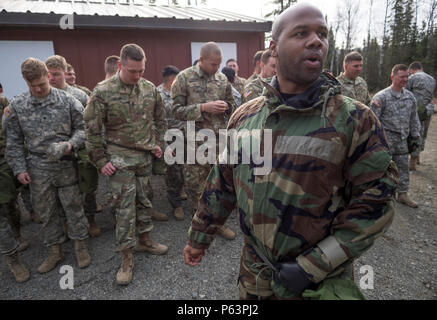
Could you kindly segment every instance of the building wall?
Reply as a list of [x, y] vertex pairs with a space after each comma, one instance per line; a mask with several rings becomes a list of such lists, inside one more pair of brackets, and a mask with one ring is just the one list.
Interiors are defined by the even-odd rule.
[[147, 58], [146, 69], [144, 77], [157, 85], [161, 82], [161, 69], [167, 65], [174, 65], [181, 70], [191, 66], [191, 42], [205, 42], [209, 41], [224, 42], [237, 42], [238, 61], [240, 68], [239, 75], [246, 78], [251, 75], [253, 68], [252, 60], [255, 52], [264, 48], [264, 33], [231, 32], [146, 30], [85, 30], [81, 29], [69, 30], [62, 30], [30, 28], [15, 29], [1, 28], [0, 33], [0, 40], [44, 40], [53, 41], [55, 53], [64, 56], [70, 64], [74, 66], [77, 76], [77, 83], [92, 88], [104, 78], [104, 59], [110, 55], [118, 55], [122, 46], [127, 43], [136, 43], [144, 49]]

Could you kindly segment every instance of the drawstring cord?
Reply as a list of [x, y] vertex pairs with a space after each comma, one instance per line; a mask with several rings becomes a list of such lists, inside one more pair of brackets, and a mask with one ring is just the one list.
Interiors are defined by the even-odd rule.
[[327, 120], [326, 113], [326, 107], [329, 99], [331, 95], [333, 95], [335, 93], [333, 88], [331, 87], [326, 94], [324, 100], [323, 106], [322, 108], [321, 119], [323, 119], [323, 127], [326, 128], [326, 118]]

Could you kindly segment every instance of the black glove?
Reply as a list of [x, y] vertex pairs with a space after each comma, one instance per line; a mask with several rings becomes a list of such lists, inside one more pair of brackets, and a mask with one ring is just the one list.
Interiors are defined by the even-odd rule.
[[295, 261], [291, 261], [289, 262], [281, 263], [277, 264], [277, 272], [274, 273], [274, 280], [279, 283], [292, 292], [299, 295], [306, 289], [313, 283], [307, 277], [305, 272], [299, 264]]

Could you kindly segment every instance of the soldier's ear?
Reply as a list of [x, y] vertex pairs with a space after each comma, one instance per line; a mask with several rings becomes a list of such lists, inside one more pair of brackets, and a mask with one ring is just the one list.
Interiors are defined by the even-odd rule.
[[277, 57], [277, 42], [275, 40], [271, 40], [270, 42], [269, 49], [271, 52], [271, 56], [275, 58]]

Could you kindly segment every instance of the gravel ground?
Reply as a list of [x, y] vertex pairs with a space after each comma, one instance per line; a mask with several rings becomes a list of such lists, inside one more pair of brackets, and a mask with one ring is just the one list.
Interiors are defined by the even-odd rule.
[[[154, 239], [170, 246], [166, 256], [154, 256], [146, 254], [136, 254], [133, 281], [128, 287], [120, 287], [115, 282], [115, 276], [121, 261], [119, 255], [115, 253], [114, 219], [108, 211], [96, 215], [96, 220], [102, 228], [102, 236], [88, 240], [92, 263], [87, 269], [77, 269], [72, 241], [63, 244], [65, 259], [61, 265], [71, 265], [74, 271], [74, 290], [61, 290], [60, 281], [63, 276], [59, 271], [60, 267], [44, 275], [39, 274], [36, 270], [47, 254], [47, 250], [44, 246], [39, 235], [40, 226], [30, 222], [27, 214], [23, 213], [22, 235], [31, 242], [31, 246], [21, 254], [22, 260], [31, 271], [31, 278], [27, 283], [16, 284], [4, 261], [0, 263], [0, 300], [17, 299], [80, 299], [84, 300], [97, 299], [135, 299], [168, 300], [185, 299], [189, 300], [238, 299], [237, 281], [239, 266], [239, 259], [243, 237], [239, 229], [237, 216], [232, 214], [227, 224], [237, 233], [237, 238], [232, 242], [219, 237], [215, 240], [203, 260], [200, 266], [190, 267], [184, 264], [182, 253], [190, 220], [176, 221], [171, 214], [172, 210], [166, 198], [165, 185], [162, 177], [152, 177], [155, 193], [154, 206], [170, 215], [170, 221], [156, 223], [151, 235]], [[358, 284], [362, 276], [359, 269], [363, 266], [370, 266], [374, 273], [373, 288], [362, 291], [371, 300], [404, 299], [433, 300], [437, 298], [436, 241], [437, 203], [435, 196], [437, 186], [437, 115], [435, 115], [430, 130], [426, 150], [422, 156], [422, 164], [417, 172], [411, 174], [411, 195], [420, 205], [419, 209], [413, 209], [396, 203], [396, 214], [393, 224], [386, 234], [377, 240], [374, 246], [355, 262], [355, 279]], [[190, 208], [185, 207], [186, 216], [190, 216]]]

